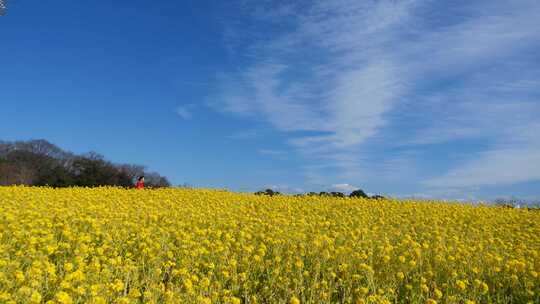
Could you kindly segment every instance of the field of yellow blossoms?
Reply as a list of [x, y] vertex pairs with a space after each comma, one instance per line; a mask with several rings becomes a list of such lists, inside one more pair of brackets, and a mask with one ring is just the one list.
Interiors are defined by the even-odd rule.
[[450, 203], [374, 200], [321, 197], [259, 196], [212, 190], [192, 190], [170, 189], [137, 191], [112, 188], [78, 189], [59, 189], [19, 187], [0, 187], [0, 303], [355, 303], [540, 303], [540, 212]]

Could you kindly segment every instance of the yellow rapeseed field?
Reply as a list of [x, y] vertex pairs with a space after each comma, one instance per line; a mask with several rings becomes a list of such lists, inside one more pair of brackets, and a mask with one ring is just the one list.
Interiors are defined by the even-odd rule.
[[283, 196], [269, 197], [212, 190], [190, 190], [170, 189], [137, 191], [112, 188], [79, 189], [62, 189], [17, 187], [0, 187], [0, 303], [351, 303], [540, 303], [540, 212], [450, 203]]

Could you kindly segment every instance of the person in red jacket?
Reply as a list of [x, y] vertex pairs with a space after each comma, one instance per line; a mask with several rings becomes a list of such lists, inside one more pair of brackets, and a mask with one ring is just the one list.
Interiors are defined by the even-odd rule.
[[140, 176], [137, 181], [136, 184], [136, 189], [144, 189], [144, 176]]

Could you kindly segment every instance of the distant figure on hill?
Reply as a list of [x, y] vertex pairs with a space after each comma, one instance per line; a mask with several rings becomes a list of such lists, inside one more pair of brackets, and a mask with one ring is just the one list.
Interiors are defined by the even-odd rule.
[[140, 176], [137, 181], [136, 184], [136, 189], [144, 189], [144, 176]]

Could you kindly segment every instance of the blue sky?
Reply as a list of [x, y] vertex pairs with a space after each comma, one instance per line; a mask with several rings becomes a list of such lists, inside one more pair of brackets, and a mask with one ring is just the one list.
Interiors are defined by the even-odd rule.
[[368, 192], [397, 196], [478, 200], [512, 196], [533, 200], [540, 199], [540, 33], [540, 4], [537, 0], [493, 1], [371, 1], [339, 0], [327, 1], [65, 1], [47, 2], [9, 1], [6, 15], [0, 18], [0, 138], [6, 140], [45, 138], [75, 153], [98, 151], [114, 162], [140, 163], [169, 177], [173, 183], [247, 191], [270, 187], [286, 192], [363, 189]]

